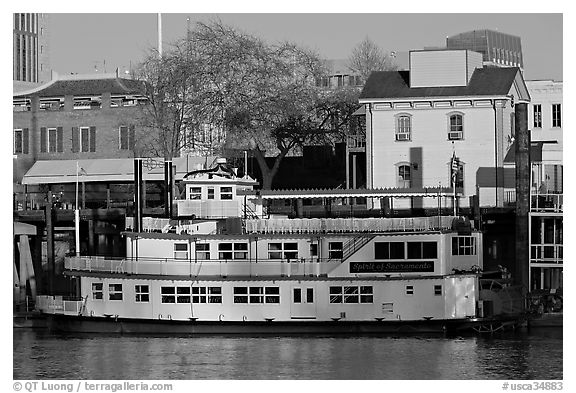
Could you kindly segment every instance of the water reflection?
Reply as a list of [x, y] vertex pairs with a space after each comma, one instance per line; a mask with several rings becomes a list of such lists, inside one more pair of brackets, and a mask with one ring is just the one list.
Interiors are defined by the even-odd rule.
[[559, 328], [484, 337], [292, 337], [193, 337], [58, 336], [36, 331], [15, 329], [14, 334], [14, 379], [284, 379], [404, 379], [562, 379], [562, 332]]

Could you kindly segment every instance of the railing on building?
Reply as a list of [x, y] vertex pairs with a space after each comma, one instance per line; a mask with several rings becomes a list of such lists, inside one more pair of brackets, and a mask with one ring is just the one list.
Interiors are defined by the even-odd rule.
[[235, 276], [242, 277], [275, 276], [296, 277], [323, 276], [342, 263], [342, 259], [323, 259], [317, 258], [285, 259], [227, 260], [174, 259], [162, 258], [116, 258], [92, 256], [88, 257], [65, 257], [65, 269], [73, 271], [103, 272], [125, 274], [139, 274], [146, 275], [202, 277], [224, 277]]
[[536, 212], [554, 212], [556, 213], [563, 212], [563, 193], [540, 193], [538, 194], [531, 194], [531, 211]]
[[366, 145], [366, 139], [365, 135], [357, 134], [355, 135], [349, 135], [347, 138], [347, 145], [348, 149], [365, 149]]
[[530, 244], [530, 261], [533, 265], [535, 263], [546, 264], [563, 264], [563, 244]]

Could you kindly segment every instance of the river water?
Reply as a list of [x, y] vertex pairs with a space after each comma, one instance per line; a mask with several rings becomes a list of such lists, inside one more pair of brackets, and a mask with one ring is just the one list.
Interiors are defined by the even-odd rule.
[[264, 337], [213, 336], [209, 337], [148, 337], [126, 336], [63, 336], [35, 330], [13, 329], [13, 377], [20, 380], [33, 379], [151, 380], [160, 379], [192, 380], [205, 379], [260, 379], [419, 380], [503, 379], [510, 380], [557, 380], [563, 378], [562, 329], [548, 328], [484, 336], [448, 337], [435, 336], [341, 337], [296, 336]]

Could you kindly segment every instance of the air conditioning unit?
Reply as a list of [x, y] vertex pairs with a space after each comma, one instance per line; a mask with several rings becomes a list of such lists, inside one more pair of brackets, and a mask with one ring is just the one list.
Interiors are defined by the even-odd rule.
[[399, 141], [409, 141], [410, 139], [410, 134], [406, 133], [400, 133], [396, 134], [396, 140]]
[[461, 131], [452, 131], [454, 132], [449, 132], [448, 136], [449, 138], [449, 140], [459, 140], [463, 139], [463, 132]]

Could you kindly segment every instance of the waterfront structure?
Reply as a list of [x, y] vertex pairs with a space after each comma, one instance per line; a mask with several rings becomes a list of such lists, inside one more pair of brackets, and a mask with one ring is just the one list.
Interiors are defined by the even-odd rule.
[[13, 175], [13, 183], [20, 183], [24, 175], [36, 161], [55, 160], [72, 160], [102, 158], [126, 158], [134, 156], [137, 136], [142, 130], [137, 126], [140, 113], [138, 106], [146, 102], [140, 82], [122, 78], [116, 73], [107, 74], [55, 76], [53, 80], [38, 87], [13, 93], [13, 152], [14, 156]]
[[454, 35], [446, 38], [446, 49], [453, 50], [469, 50], [481, 53], [484, 65], [502, 67], [516, 67], [524, 69], [521, 42], [521, 38], [513, 35], [487, 29], [480, 29]]
[[[504, 207], [515, 201], [505, 199], [514, 189], [513, 176], [507, 176], [504, 170], [504, 159], [513, 142], [514, 128], [514, 103], [527, 102], [530, 98], [520, 70], [516, 68], [483, 68], [481, 54], [466, 50], [435, 50], [431, 51], [410, 51], [410, 71], [385, 71], [372, 73], [361, 94], [359, 102], [364, 105], [366, 115], [366, 168], [368, 188], [395, 187], [407, 190], [424, 187], [455, 187], [457, 194], [456, 203], [461, 207], [471, 207], [470, 197], [477, 197], [479, 207]], [[439, 208], [438, 201], [425, 201], [419, 198], [403, 199], [390, 198], [382, 201], [375, 201], [373, 207], [392, 207], [396, 209]]]
[[563, 288], [563, 133], [562, 129], [563, 115], [563, 82], [550, 80], [526, 81], [532, 99], [529, 111], [529, 124], [532, 142], [535, 152], [531, 158], [532, 169], [530, 219], [529, 223], [530, 233], [530, 290], [535, 291], [542, 290], [552, 293], [561, 292]]
[[153, 219], [128, 218], [126, 225], [126, 258], [66, 257], [66, 275], [77, 279], [81, 286], [76, 300], [45, 296], [38, 298], [38, 308], [49, 315], [52, 329], [67, 331], [137, 333], [267, 333], [440, 332], [467, 327], [501, 328], [506, 322], [517, 323], [523, 303], [515, 289], [496, 281], [481, 279], [482, 259], [482, 234], [471, 226], [470, 222], [458, 217], [441, 217], [373, 219], [292, 219], [263, 216], [263, 194], [252, 189], [256, 182], [247, 177], [240, 178], [220, 159], [214, 168], [189, 172], [184, 178], [186, 200], [181, 204], [179, 220]]
[[15, 13], [13, 16], [13, 84], [14, 92], [31, 88], [47, 82], [51, 79], [50, 58], [49, 29], [49, 15], [41, 13]]

